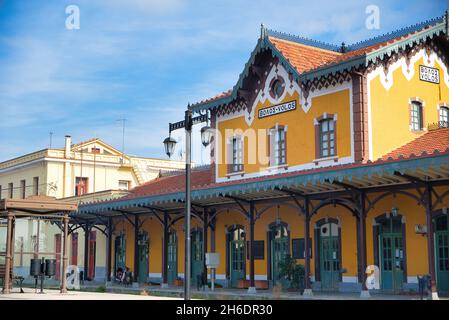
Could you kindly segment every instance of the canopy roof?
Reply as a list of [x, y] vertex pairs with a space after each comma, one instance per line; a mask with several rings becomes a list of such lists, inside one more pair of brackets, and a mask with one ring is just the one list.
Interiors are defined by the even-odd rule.
[[[212, 168], [203, 168], [192, 172], [192, 202], [194, 206], [201, 207], [212, 206], [216, 207], [234, 205], [236, 200], [262, 202], [291, 197], [292, 194], [317, 199], [341, 193], [347, 193], [351, 190], [360, 190], [368, 192], [375, 192], [387, 187], [394, 188], [400, 188], [418, 186], [425, 182], [431, 182], [435, 185], [447, 184], [449, 179], [449, 145], [446, 141], [449, 137], [449, 129], [439, 129], [443, 143], [431, 153], [424, 150], [421, 154], [418, 149], [414, 149], [416, 154], [398, 155], [394, 152], [386, 159], [380, 159], [374, 162], [348, 164], [258, 177], [219, 183], [212, 180]], [[84, 219], [94, 219], [98, 216], [112, 217], [127, 214], [146, 214], [158, 212], [180, 213], [184, 209], [185, 189], [185, 177], [184, 173], [180, 173], [156, 179], [132, 190], [130, 194], [125, 197], [115, 200], [83, 204], [72, 216]], [[430, 136], [435, 136], [435, 132], [430, 132], [415, 140], [413, 145], [419, 145]]]
[[72, 201], [58, 200], [54, 197], [42, 196], [32, 196], [24, 199], [6, 199], [0, 200], [0, 217], [6, 217], [8, 212], [9, 211], [13, 211], [16, 216], [31, 217], [60, 218], [61, 218], [64, 213], [75, 211], [78, 209], [78, 205], [76, 201]]

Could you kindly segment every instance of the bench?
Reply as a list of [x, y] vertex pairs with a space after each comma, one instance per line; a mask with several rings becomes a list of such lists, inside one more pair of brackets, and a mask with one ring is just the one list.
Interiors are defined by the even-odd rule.
[[[11, 287], [13, 282], [15, 282], [17, 286], [18, 285], [20, 289], [20, 293], [24, 293], [22, 286], [24, 279], [24, 277], [20, 276], [15, 276], [13, 273], [13, 269], [12, 267], [10, 271]], [[2, 279], [2, 286], [3, 288], [4, 286], [6, 271], [6, 265], [2, 264], [0, 264], [0, 279]], [[4, 287], [2, 290], [3, 293]]]

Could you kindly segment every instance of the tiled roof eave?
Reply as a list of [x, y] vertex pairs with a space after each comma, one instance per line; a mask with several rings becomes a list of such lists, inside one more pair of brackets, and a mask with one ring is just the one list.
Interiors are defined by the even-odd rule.
[[377, 59], [382, 59], [386, 56], [389, 57], [394, 53], [396, 53], [401, 50], [405, 50], [407, 46], [411, 46], [425, 40], [429, 37], [431, 38], [437, 35], [444, 34], [448, 34], [444, 23], [441, 23], [429, 28], [429, 29], [420, 31], [406, 39], [399, 40], [393, 44], [382, 47], [367, 54], [363, 54], [334, 64], [330, 64], [322, 67], [305, 72], [299, 77], [299, 81], [307, 81], [327, 75], [345, 71], [349, 71], [353, 68], [356, 68], [360, 66], [366, 66], [377, 61]]
[[[305, 185], [311, 183], [340, 181], [344, 178], [351, 180], [355, 177], [361, 178], [365, 176], [370, 177], [374, 175], [392, 174], [397, 171], [401, 173], [418, 168], [424, 169], [437, 166], [446, 165], [449, 163], [449, 152], [417, 157], [410, 157], [406, 159], [377, 161], [372, 163], [364, 164], [356, 164], [345, 166], [341, 168], [323, 168], [314, 172], [308, 173], [299, 173], [296, 175], [275, 177], [268, 179], [252, 181], [244, 181], [241, 183], [207, 186], [192, 191], [192, 199], [197, 200], [208, 198], [218, 197], [223, 194], [232, 195], [242, 194], [264, 190], [273, 190], [277, 188]], [[80, 205], [79, 213], [97, 213], [105, 211], [112, 211], [130, 207], [149, 206], [183, 200], [185, 196], [184, 192], [175, 192], [166, 194], [149, 196], [143, 196], [136, 198], [121, 200], [119, 199], [102, 203]]]
[[352, 70], [361, 66], [366, 66], [377, 61], [377, 59], [382, 59], [390, 56], [400, 50], [404, 50], [408, 46], [412, 46], [417, 43], [441, 34], [449, 34], [446, 24], [443, 22], [435, 25], [394, 43], [385, 46], [366, 54], [362, 54], [334, 64], [330, 64], [301, 73], [294, 67], [267, 37], [258, 40], [256, 47], [252, 52], [249, 59], [245, 65], [245, 67], [232, 91], [232, 95], [212, 101], [198, 104], [191, 107], [192, 112], [198, 112], [214, 108], [228, 104], [237, 98], [238, 90], [242, 88], [243, 81], [249, 74], [250, 68], [259, 52], [267, 49], [271, 50], [273, 57], [277, 57], [288, 72], [292, 74], [294, 79], [299, 82], [304, 82], [313, 80], [330, 74], [334, 74]]

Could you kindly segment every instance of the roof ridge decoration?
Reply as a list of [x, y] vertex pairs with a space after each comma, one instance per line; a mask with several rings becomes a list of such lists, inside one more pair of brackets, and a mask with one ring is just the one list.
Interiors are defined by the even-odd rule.
[[312, 39], [301, 36], [269, 29], [266, 29], [266, 36], [272, 36], [284, 40], [294, 42], [300, 44], [311, 46], [330, 51], [341, 52], [341, 46], [336, 45], [317, 40]]
[[[232, 93], [228, 96], [214, 100], [196, 104], [190, 107], [193, 112], [199, 112], [202, 110], [213, 109], [227, 104], [238, 97], [238, 91], [242, 86], [244, 78], [248, 75], [258, 53], [265, 50], [271, 50], [273, 57], [278, 57], [280, 62], [293, 77], [294, 80], [300, 82], [307, 82], [320, 77], [331, 74], [335, 74], [362, 66], [367, 66], [371, 63], [390, 56], [394, 53], [424, 41], [428, 38], [442, 34], [449, 35], [449, 9], [445, 15], [401, 29], [391, 33], [364, 41], [363, 44], [389, 42], [381, 37], [386, 37], [398, 40], [392, 45], [391, 43], [376, 49], [350, 57], [344, 60], [335, 62], [331, 62], [315, 69], [299, 73], [291, 63], [276, 47], [269, 39], [269, 35], [275, 36], [275, 34], [284, 39], [299, 43], [306, 44], [320, 48], [327, 48], [326, 50], [341, 52], [342, 47], [301, 37], [291, 35], [267, 29], [262, 23], [261, 28], [261, 33], [256, 45], [238, 78], [237, 83], [233, 86]], [[347, 53], [356, 50], [357, 46], [362, 46], [362, 43], [358, 43], [348, 46], [343, 46]], [[423, 28], [428, 25], [427, 29]], [[406, 39], [402, 38], [407, 35]]]
[[438, 17], [434, 18], [408, 26], [399, 29], [377, 36], [357, 42], [347, 46], [348, 51], [352, 51], [377, 44], [378, 43], [384, 42], [398, 38], [420, 30], [427, 26], [431, 26], [440, 23], [444, 22], [447, 15], [448, 10], [445, 15]]

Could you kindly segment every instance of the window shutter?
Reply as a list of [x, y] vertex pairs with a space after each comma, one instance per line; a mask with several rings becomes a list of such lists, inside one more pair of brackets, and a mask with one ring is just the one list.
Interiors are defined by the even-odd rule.
[[316, 125], [315, 123], [315, 158], [318, 159], [321, 157], [320, 150], [320, 143], [321, 145], [320, 136], [320, 126], [318, 122]]
[[230, 173], [232, 172], [232, 154], [233, 148], [232, 142], [233, 144], [233, 140], [232, 138], [228, 140], [227, 139], [226, 148], [226, 156], [227, 172]]

